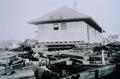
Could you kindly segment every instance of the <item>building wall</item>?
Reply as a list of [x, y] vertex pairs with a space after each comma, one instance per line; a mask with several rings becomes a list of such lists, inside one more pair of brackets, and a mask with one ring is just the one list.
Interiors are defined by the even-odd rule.
[[109, 35], [107, 39], [107, 43], [110, 44], [108, 43], [119, 42], [120, 40], [120, 35], [116, 34], [112, 34], [114, 35]]
[[[100, 37], [98, 36], [100, 33], [98, 31], [88, 25], [84, 22], [69, 22], [65, 24], [67, 25], [65, 26], [67, 26], [65, 30], [63, 30], [62, 31], [60, 22], [58, 25], [55, 24], [55, 28], [57, 26], [59, 27], [59, 30], [55, 30], [53, 29], [54, 25], [54, 24], [42, 24], [38, 25], [38, 32], [37, 39], [41, 42], [47, 42], [62, 41], [83, 41], [88, 42], [88, 39], [90, 43], [91, 42], [96, 42], [96, 37]], [[88, 33], [89, 34], [89, 40], [88, 38]]]
[[100, 37], [101, 39], [100, 35], [101, 36], [100, 32], [99, 32], [93, 28], [94, 27], [89, 26], [89, 41], [92, 42], [100, 42], [101, 41]]

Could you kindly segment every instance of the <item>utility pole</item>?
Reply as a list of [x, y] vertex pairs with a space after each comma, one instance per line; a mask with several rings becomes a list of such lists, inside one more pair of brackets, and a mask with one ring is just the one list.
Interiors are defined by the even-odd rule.
[[[105, 61], [104, 50], [102, 48], [102, 64], [105, 65]], [[102, 46], [104, 46], [104, 42], [103, 35], [104, 32], [102, 28]]]

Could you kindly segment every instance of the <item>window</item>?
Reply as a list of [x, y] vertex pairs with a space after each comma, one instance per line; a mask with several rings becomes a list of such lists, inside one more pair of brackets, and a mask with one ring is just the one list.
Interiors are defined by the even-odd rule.
[[59, 30], [59, 25], [60, 24], [57, 23], [53, 24], [53, 30]]
[[54, 23], [53, 26], [53, 30], [59, 30], [60, 27], [61, 29], [62, 30], [66, 30], [67, 28], [67, 26], [65, 22], [61, 23]]
[[61, 23], [61, 30], [66, 30], [67, 28], [67, 27], [66, 23]]
[[54, 27], [54, 30], [59, 30], [59, 27]]

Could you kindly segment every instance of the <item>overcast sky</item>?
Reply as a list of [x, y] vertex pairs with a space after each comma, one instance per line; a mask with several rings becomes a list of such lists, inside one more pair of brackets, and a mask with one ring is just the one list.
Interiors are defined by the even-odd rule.
[[46, 14], [51, 11], [52, 11], [65, 5], [70, 7], [73, 8], [73, 3], [76, 2], [77, 2], [77, 10], [82, 13], [86, 14], [92, 17], [100, 26], [104, 28], [107, 34], [120, 34], [120, 0], [0, 0], [0, 40], [8, 40], [12, 39], [19, 40], [23, 40], [27, 38], [34, 38], [35, 36], [35, 32], [37, 27], [33, 25], [26, 23], [29, 21], [33, 19], [37, 18]]

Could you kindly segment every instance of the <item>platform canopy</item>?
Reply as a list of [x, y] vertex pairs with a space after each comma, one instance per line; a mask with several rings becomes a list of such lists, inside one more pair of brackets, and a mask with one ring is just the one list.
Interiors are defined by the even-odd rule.
[[77, 11], [74, 9], [70, 8], [66, 6], [64, 6], [51, 12], [41, 17], [34, 19], [28, 22], [31, 24], [37, 25], [42, 24], [58, 23], [63, 22], [76, 22], [81, 21], [85, 22], [92, 27], [100, 32], [102, 32], [103, 31], [101, 27], [89, 16], [81, 13]]

